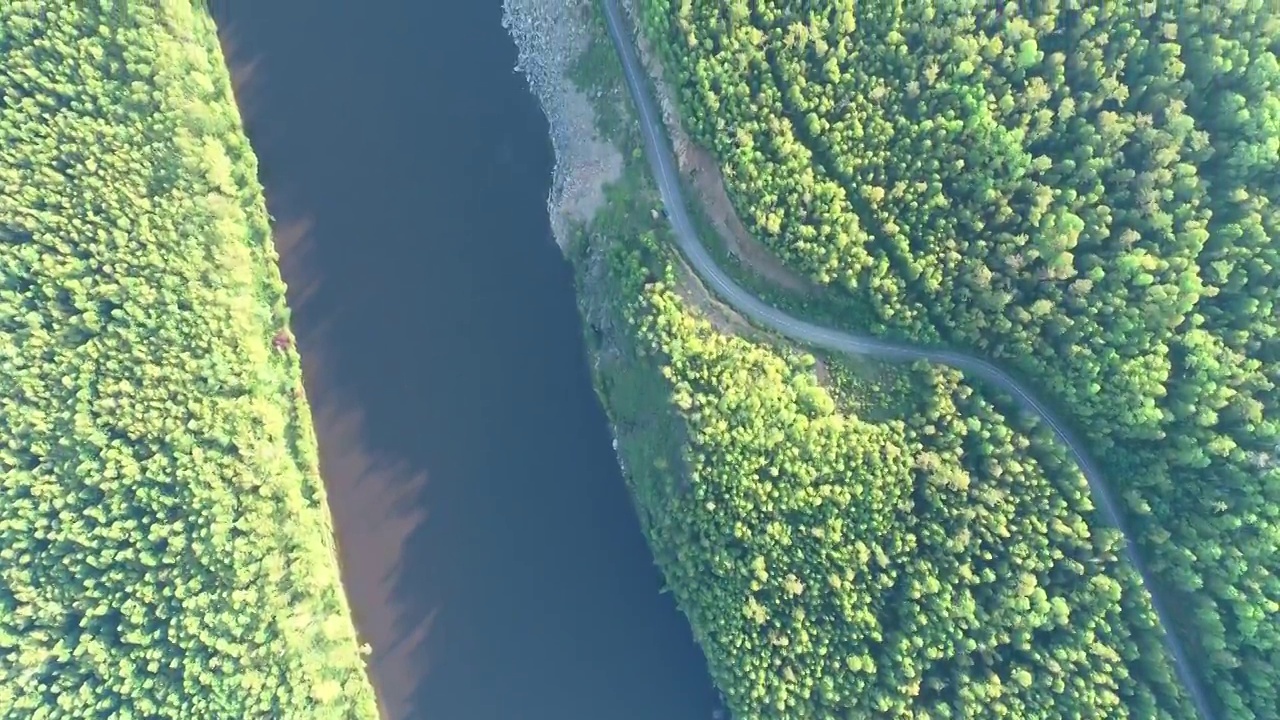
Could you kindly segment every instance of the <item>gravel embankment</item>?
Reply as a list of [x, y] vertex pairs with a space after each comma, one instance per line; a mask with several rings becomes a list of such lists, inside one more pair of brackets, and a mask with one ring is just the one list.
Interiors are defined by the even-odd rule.
[[523, 72], [548, 119], [555, 158], [552, 186], [548, 200], [552, 229], [561, 248], [567, 245], [571, 222], [588, 222], [604, 200], [603, 187], [621, 176], [622, 158], [615, 146], [598, 138], [594, 124], [594, 111], [588, 97], [574, 86], [567, 76], [568, 70], [588, 45], [587, 0], [504, 0], [503, 26], [511, 33], [518, 50], [517, 71]]

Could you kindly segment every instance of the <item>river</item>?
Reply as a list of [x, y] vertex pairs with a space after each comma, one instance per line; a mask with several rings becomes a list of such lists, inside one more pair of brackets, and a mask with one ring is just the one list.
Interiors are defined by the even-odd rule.
[[348, 594], [362, 638], [372, 644], [371, 672], [388, 718], [443, 720], [708, 720], [716, 703], [704, 660], [654, 567], [613, 455], [605, 417], [592, 390], [569, 269], [550, 237], [546, 206], [552, 160], [546, 122], [515, 66], [515, 47], [500, 24], [501, 0], [427, 3], [411, 0], [366, 4], [326, 1], [213, 3], [241, 86], [238, 91], [273, 213], [318, 432]]

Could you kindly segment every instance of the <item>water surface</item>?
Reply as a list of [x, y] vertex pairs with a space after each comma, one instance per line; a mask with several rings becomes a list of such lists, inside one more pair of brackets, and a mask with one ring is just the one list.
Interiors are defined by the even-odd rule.
[[225, 3], [217, 12], [242, 79], [252, 59], [252, 78], [240, 95], [279, 234], [344, 568], [358, 627], [373, 647], [372, 673], [389, 717], [440, 720], [708, 720], [715, 704], [705, 664], [650, 558], [614, 459], [605, 418], [591, 389], [569, 267], [551, 241], [546, 213], [551, 157], [545, 120], [514, 66], [516, 50], [500, 24], [501, 0], [324, 2]]

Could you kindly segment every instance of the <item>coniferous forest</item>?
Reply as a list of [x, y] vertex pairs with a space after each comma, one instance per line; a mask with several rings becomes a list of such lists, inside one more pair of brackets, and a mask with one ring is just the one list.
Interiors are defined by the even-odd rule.
[[0, 421], [5, 441], [0, 447], [0, 718], [373, 718], [378, 714], [342, 590], [310, 421], [254, 156], [243, 133], [213, 24], [197, 2], [130, 3], [127, 16], [95, 3], [9, 0], [0, 6]]
[[[1280, 387], [1280, 176], [1280, 14], [1263, 1], [1075, 3], [638, 0], [640, 16], [678, 91], [685, 126], [720, 161], [730, 194], [747, 227], [784, 261], [823, 287], [816, 309], [858, 307], [883, 335], [974, 352], [1016, 371], [1074, 422], [1124, 503], [1141, 552], [1177, 614], [1176, 627], [1222, 717], [1267, 720], [1280, 708]], [[739, 346], [680, 343], [670, 353], [677, 391], [691, 420], [695, 478], [731, 478], [696, 506], [722, 524], [737, 510], [749, 514], [684, 549], [679, 562], [744, 576], [734, 592], [690, 572], [690, 611], [708, 636], [723, 637], [722, 660], [735, 665], [742, 708], [773, 708], [754, 716], [788, 716], [792, 698], [812, 708], [860, 708], [855, 717], [963, 717], [982, 709], [1013, 717], [1155, 717], [1155, 709], [1184, 718], [1188, 708], [1161, 692], [1168, 670], [1106, 628], [1114, 654], [1092, 649], [1083, 629], [1101, 627], [1072, 585], [1099, 592], [1126, 618], [1133, 643], [1142, 643], [1141, 602], [1126, 594], [1126, 573], [1115, 569], [1114, 585], [1078, 571], [1061, 543], [1086, 534], [1105, 553], [1107, 530], [1073, 524], [1069, 462], [1046, 458], [1046, 438], [1020, 437], [1016, 421], [932, 369], [930, 412], [913, 421], [926, 423], [913, 493], [886, 479], [912, 465], [885, 450], [896, 442], [863, 429], [846, 429], [879, 454], [855, 455], [859, 443], [836, 443], [827, 456], [819, 439], [792, 437], [777, 413], [757, 432], [746, 427], [760, 401], [732, 392], [732, 372], [713, 358]], [[1035, 629], [1004, 642], [987, 622], [907, 620], [903, 598], [940, 596], [937, 607], [964, 614], [961, 588], [999, 580], [1017, 587], [985, 596], [998, 607], [1046, 592], [1044, 611], [1016, 614]], [[839, 628], [900, 659], [876, 662], [875, 691], [841, 685], [873, 660], [804, 625], [838, 615], [840, 606], [793, 608], [812, 595], [838, 603], [830, 576], [869, 597], [849, 604]], [[818, 571], [803, 575], [752, 545], [800, 554], [816, 527], [804, 514], [829, 507], [823, 482], [851, 493], [835, 547], [848, 556], [801, 553]], [[998, 560], [982, 532], [1040, 545], [1035, 584], [1020, 585], [1026, 552], [1009, 539], [991, 543], [1018, 560]], [[966, 532], [926, 520], [929, 506], [991, 525]], [[876, 565], [881, 552], [888, 562], [931, 564], [898, 586]], [[1127, 710], [1110, 709], [1095, 682], [1136, 684], [1118, 691]], [[824, 403], [787, 381], [796, 405], [816, 414]], [[750, 617], [770, 631], [719, 635]], [[937, 546], [909, 536], [916, 523], [939, 532]], [[1074, 656], [1099, 664], [1090, 675], [1067, 671]], [[799, 668], [791, 658], [808, 646], [821, 662]], [[1054, 597], [1064, 600], [1071, 619], [1055, 626]], [[928, 502], [931, 493], [966, 493], [966, 500]], [[930, 697], [969, 696], [962, 711]], [[1049, 689], [1059, 671], [1077, 695]], [[1036, 477], [1064, 496], [1036, 495]], [[821, 498], [791, 507], [794, 492]]]

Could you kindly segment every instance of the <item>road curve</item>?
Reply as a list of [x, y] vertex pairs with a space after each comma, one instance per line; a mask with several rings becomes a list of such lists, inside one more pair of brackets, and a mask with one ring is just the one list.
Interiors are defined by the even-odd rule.
[[1012, 376], [987, 360], [959, 352], [923, 348], [820, 326], [795, 318], [765, 303], [739, 285], [721, 269], [699, 239], [688, 214], [672, 154], [665, 140], [665, 128], [645, 86], [645, 75], [617, 0], [601, 0], [609, 33], [621, 61], [628, 89], [638, 111], [646, 153], [679, 248], [697, 274], [723, 301], [754, 322], [799, 342], [845, 353], [894, 360], [924, 360], [950, 366], [981, 377], [1005, 389], [1041, 418], [1065, 445], [1090, 485], [1092, 494], [1105, 517], [1125, 538], [1123, 545], [1126, 558], [1141, 576], [1161, 625], [1165, 642], [1183, 686], [1204, 720], [1216, 719], [1191, 667], [1182, 643], [1172, 632], [1168, 613], [1139, 555], [1116, 502], [1098, 467], [1087, 454], [1082, 444], [1055, 414]]

